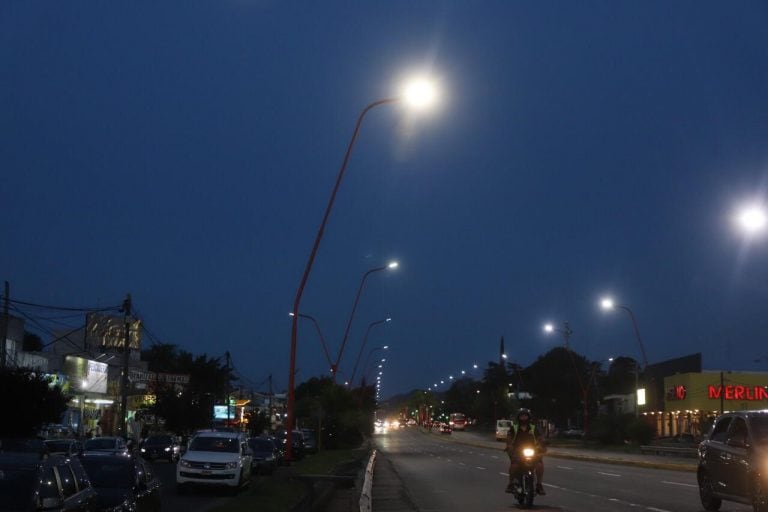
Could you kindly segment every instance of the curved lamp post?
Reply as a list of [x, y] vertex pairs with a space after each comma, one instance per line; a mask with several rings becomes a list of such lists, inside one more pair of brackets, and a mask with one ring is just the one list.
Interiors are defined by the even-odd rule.
[[415, 108], [426, 107], [433, 103], [435, 99], [435, 89], [423, 80], [408, 85], [401, 97], [387, 98], [375, 101], [366, 106], [359, 115], [326, 208], [295, 296], [292, 310], [293, 314], [292, 323], [290, 354], [288, 374], [287, 423], [287, 447], [286, 460], [293, 461], [292, 434], [295, 418], [295, 374], [298, 322], [298, 317], [302, 295], [318, 250], [341, 183], [344, 175], [355, 143], [358, 137], [363, 119], [370, 110], [378, 106], [404, 101]]
[[[348, 337], [357, 307], [366, 281], [369, 276], [374, 273], [386, 270], [392, 270], [398, 268], [399, 264], [396, 260], [384, 266], [373, 268], [364, 273], [361, 280], [353, 305], [344, 334], [336, 361], [332, 366], [331, 370], [334, 376], [334, 382], [335, 380], [335, 373], [339, 366]], [[352, 381], [354, 378], [354, 371], [352, 375]]]
[[628, 306], [617, 304], [610, 298], [603, 298], [600, 303], [603, 310], [609, 311], [618, 308], [627, 312], [632, 322], [633, 327], [641, 352], [643, 358], [644, 370], [648, 365], [648, 361], [636, 319], [632, 310]]
[[[361, 373], [361, 387], [364, 386], [365, 381], [365, 377], [370, 370], [369, 365], [370, 358], [372, 354], [380, 350], [388, 350], [390, 345], [382, 345], [384, 346], [373, 347], [368, 353], [365, 361], [362, 367], [363, 369]], [[386, 361], [386, 359], [382, 359], [382, 363]]]
[[367, 339], [372, 327], [382, 324], [390, 322], [392, 318], [387, 318], [381, 320], [375, 321], [370, 323], [367, 328], [361, 344], [361, 346], [351, 375], [350, 382], [351, 386], [354, 381], [362, 354], [366, 345]]
[[[319, 325], [315, 318], [309, 315], [299, 313], [298, 317], [310, 320], [314, 325], [320, 339], [325, 356], [331, 371], [333, 371], [333, 363], [330, 356], [325, 339], [323, 335]], [[294, 316], [294, 313], [290, 311], [289, 316]]]
[[569, 322], [565, 321], [562, 329], [555, 327], [552, 323], [548, 323], [543, 326], [544, 332], [548, 333], [552, 333], [556, 332], [561, 334], [563, 336], [565, 343], [565, 348], [570, 350], [569, 340], [573, 332], [570, 327]]

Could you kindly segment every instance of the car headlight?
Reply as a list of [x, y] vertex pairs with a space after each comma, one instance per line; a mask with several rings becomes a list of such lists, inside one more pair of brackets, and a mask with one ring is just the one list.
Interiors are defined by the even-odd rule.
[[180, 466], [185, 467], [192, 467], [191, 463], [188, 461], [184, 459], [181, 459], [179, 462]]
[[240, 462], [238, 461], [233, 461], [231, 462], [227, 462], [226, 464], [226, 468], [229, 469], [236, 469], [240, 466]]
[[141, 453], [145, 453], [146, 451], [146, 449], [144, 448], [142, 448], [140, 449]]
[[171, 448], [170, 447], [166, 447], [165, 446], [164, 451], [167, 452], [171, 451]]

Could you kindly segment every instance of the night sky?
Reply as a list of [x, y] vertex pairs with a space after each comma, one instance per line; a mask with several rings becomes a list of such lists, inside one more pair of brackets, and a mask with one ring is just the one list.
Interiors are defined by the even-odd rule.
[[[415, 71], [437, 77], [442, 92], [435, 110], [417, 115], [398, 105], [377, 106], [366, 118], [302, 301], [302, 312], [316, 317], [335, 357], [362, 274], [397, 258], [400, 269], [370, 275], [340, 368], [349, 377], [367, 324], [390, 316], [393, 322], [372, 328], [366, 349], [388, 344], [381, 396], [425, 387], [471, 366], [497, 360], [501, 335], [511, 360], [526, 366], [563, 339], [541, 332], [544, 321], [572, 324], [571, 348], [595, 361], [619, 355], [641, 358], [628, 315], [600, 311], [598, 301], [606, 292], [635, 312], [650, 363], [701, 351], [705, 369], [768, 371], [768, 234], [747, 240], [731, 220], [742, 201], [765, 199], [768, 171], [768, 5], [764, 1], [691, 2], [301, 2], [222, 0], [214, 2], [3, 2], [0, 6], [0, 192], [0, 280], [9, 280], [13, 299], [53, 305], [92, 307], [118, 305], [129, 291], [143, 320], [156, 339], [217, 357], [229, 350], [245, 385], [260, 386], [271, 373], [278, 391], [286, 388], [291, 325], [288, 314], [358, 113], [367, 103], [397, 94], [398, 82]], [[328, 372], [327, 364], [312, 324], [300, 321], [297, 382]]]

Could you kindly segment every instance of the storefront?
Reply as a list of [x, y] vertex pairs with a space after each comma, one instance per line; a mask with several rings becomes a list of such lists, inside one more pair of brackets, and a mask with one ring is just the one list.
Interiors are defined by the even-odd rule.
[[707, 432], [714, 418], [723, 412], [768, 409], [768, 373], [704, 371], [704, 372], [674, 374], [664, 378], [665, 393], [664, 411], [645, 412], [655, 423], [659, 437], [690, 436], [697, 439]]

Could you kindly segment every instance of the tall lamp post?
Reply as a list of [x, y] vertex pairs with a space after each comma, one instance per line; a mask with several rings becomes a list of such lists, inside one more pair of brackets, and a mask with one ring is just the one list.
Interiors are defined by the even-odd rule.
[[372, 322], [368, 325], [359, 350], [350, 380], [350, 385], [354, 385], [353, 384], [355, 377], [363, 351], [364, 351], [368, 336], [373, 326], [379, 325], [390, 322], [392, 318], [386, 318], [384, 319]]
[[573, 333], [571, 328], [569, 322], [565, 321], [561, 329], [555, 327], [552, 323], [548, 323], [543, 326], [544, 333], [559, 333], [563, 336], [566, 350], [570, 357], [579, 386], [581, 393], [581, 397], [583, 404], [583, 428], [585, 432], [588, 430], [589, 413], [588, 406], [588, 386], [584, 385], [582, 377], [578, 367], [577, 367], [574, 355], [570, 348], [569, 340]]
[[[344, 334], [337, 358], [331, 369], [335, 382], [335, 374], [340, 363], [354, 317], [366, 280], [373, 273], [382, 271], [395, 269], [399, 266], [398, 262], [394, 261], [384, 266], [373, 268], [365, 272], [362, 277], [353, 305]], [[351, 379], [354, 380], [354, 371]]]
[[[389, 350], [389, 345], [380, 346], [374, 347], [367, 353], [366, 359], [362, 367], [363, 369], [361, 375], [361, 386], [363, 386], [365, 381], [365, 376], [367, 375], [370, 358], [375, 352], [382, 350]], [[381, 360], [384, 361], [386, 360]]]
[[609, 311], [618, 308], [627, 312], [631, 320], [638, 344], [640, 348], [643, 360], [644, 370], [648, 365], [648, 361], [636, 319], [632, 310], [628, 307], [624, 305], [616, 304], [612, 298], [603, 298], [600, 303], [603, 310]]
[[359, 134], [363, 119], [370, 110], [378, 106], [395, 103], [403, 100], [415, 107], [426, 107], [435, 101], [435, 88], [423, 80], [410, 83], [403, 96], [378, 100], [371, 103], [364, 108], [359, 115], [350, 141], [347, 148], [326, 208], [315, 238], [313, 245], [295, 296], [292, 311], [293, 315], [292, 322], [290, 353], [288, 375], [287, 424], [287, 450], [286, 457], [288, 461], [293, 461], [292, 434], [295, 418], [295, 375], [298, 321], [301, 299], [324, 233], [331, 212], [354, 146]]

